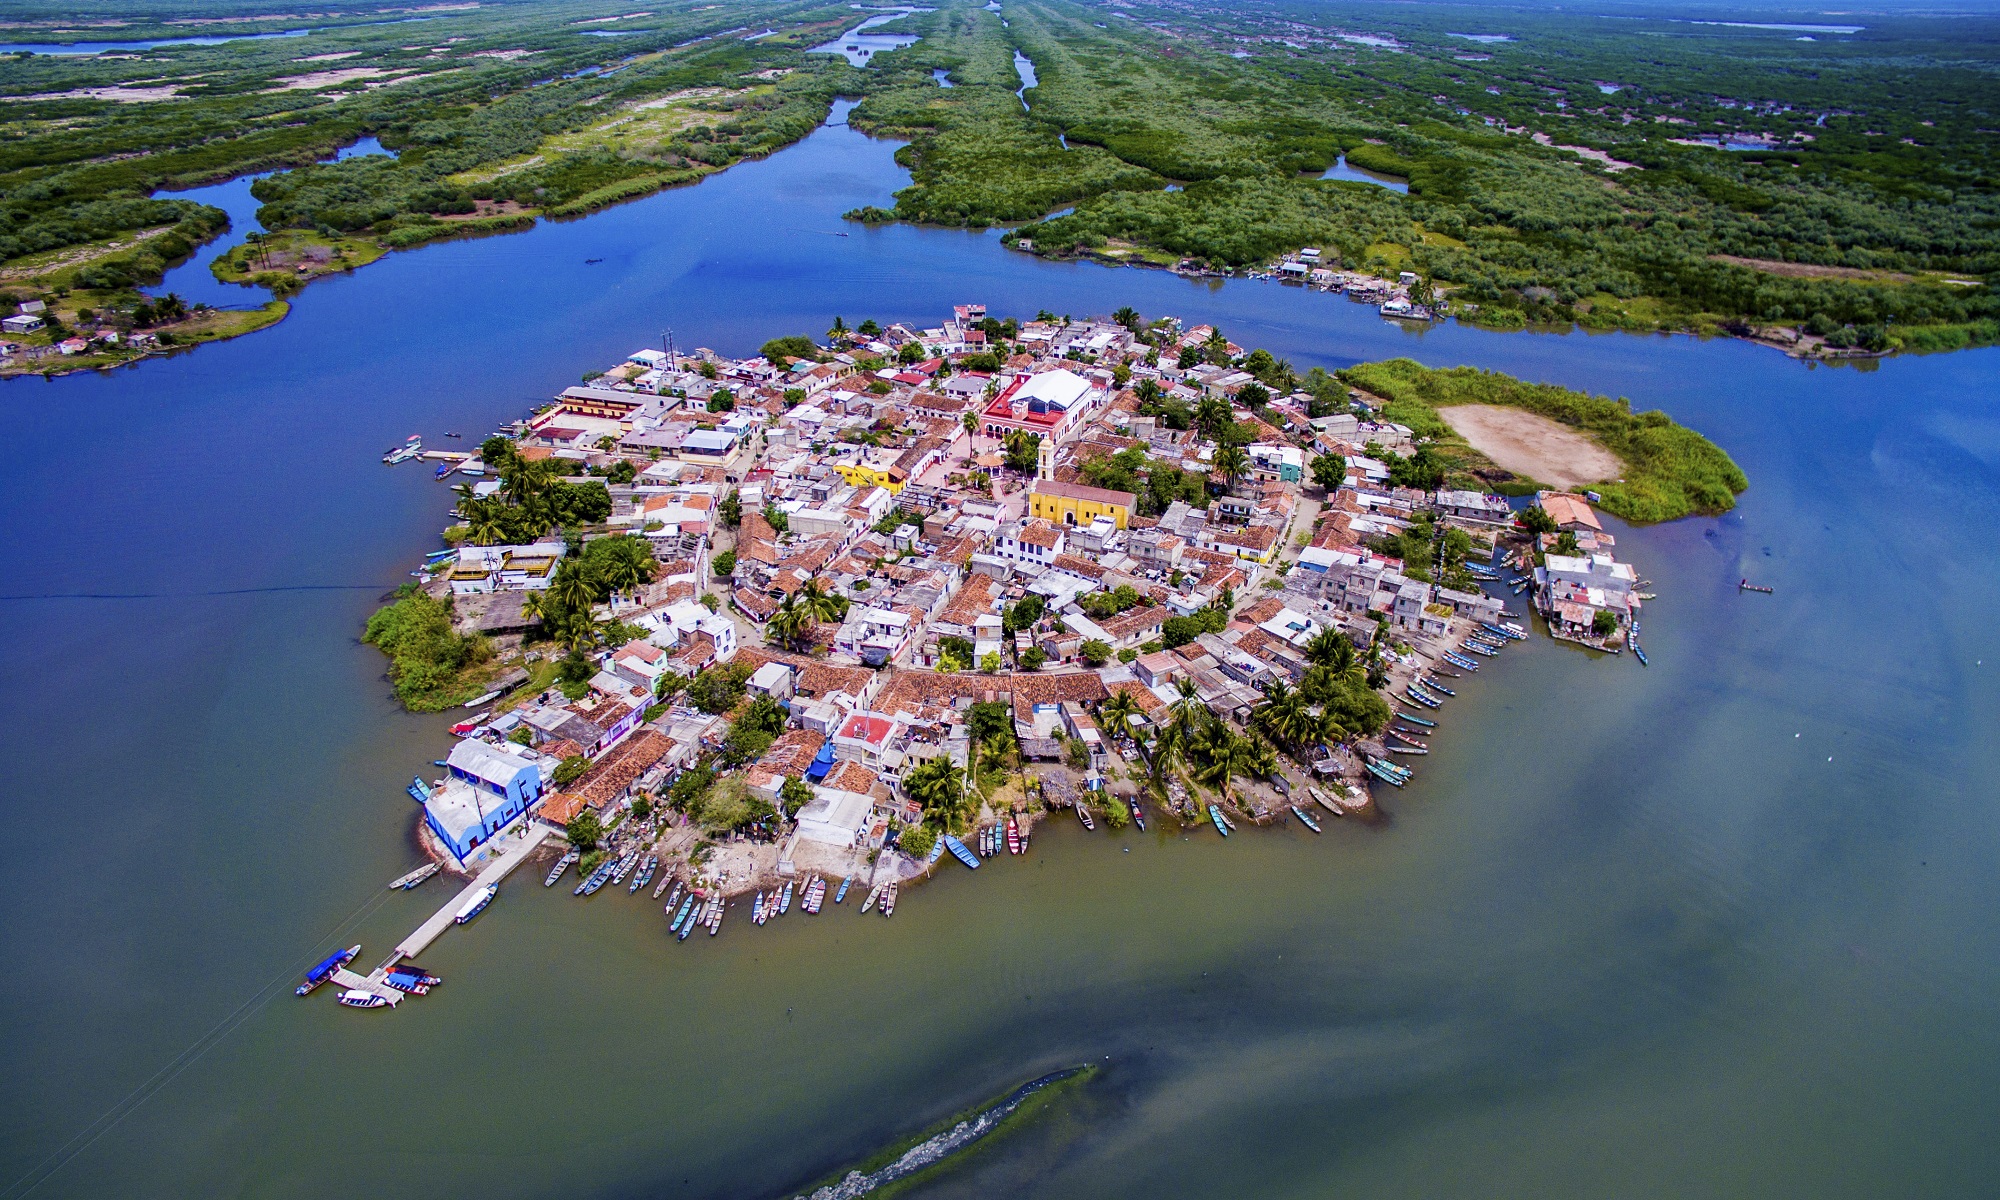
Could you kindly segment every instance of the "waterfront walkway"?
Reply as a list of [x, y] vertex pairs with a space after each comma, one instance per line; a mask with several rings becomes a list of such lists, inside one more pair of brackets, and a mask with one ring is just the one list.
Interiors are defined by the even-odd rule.
[[389, 957], [365, 977], [344, 968], [334, 973], [333, 982], [344, 990], [363, 990], [384, 998], [393, 1006], [406, 997], [404, 993], [387, 985], [386, 978], [390, 967], [421, 952], [454, 923], [457, 913], [484, 887], [498, 884], [533, 853], [554, 830], [535, 822], [523, 822], [513, 844], [484, 868], [474, 880], [457, 893], [397, 946]]

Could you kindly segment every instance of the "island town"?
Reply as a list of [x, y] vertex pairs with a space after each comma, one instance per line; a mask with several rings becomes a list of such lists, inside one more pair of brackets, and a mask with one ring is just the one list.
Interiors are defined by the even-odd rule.
[[[1024, 853], [1044, 820], [1232, 835], [1241, 826], [1377, 819], [1376, 790], [1408, 784], [1464, 682], [1532, 633], [1643, 663], [1638, 612], [1649, 595], [1594, 509], [1597, 492], [1555, 490], [1500, 470], [1471, 474], [1350, 372], [1305, 374], [1212, 328], [1123, 310], [1101, 319], [999, 317], [965, 304], [935, 327], [836, 322], [825, 342], [785, 335], [745, 360], [672, 345], [641, 348], [488, 437], [411, 438], [383, 460], [431, 471], [455, 498], [444, 542], [367, 626], [409, 708], [456, 713], [453, 749], [409, 782], [425, 864], [391, 886], [413, 888], [441, 873], [464, 887], [369, 975], [347, 969], [359, 946], [329, 956], [298, 990], [334, 981], [343, 1004], [383, 1008], [439, 982], [411, 959], [444, 931], [482, 912], [515, 867], [540, 858], [544, 886], [649, 896], [672, 937], [840, 906], [892, 915], [901, 891], [952, 861], [971, 868]], [[1504, 477], [1510, 496], [1470, 484]]]

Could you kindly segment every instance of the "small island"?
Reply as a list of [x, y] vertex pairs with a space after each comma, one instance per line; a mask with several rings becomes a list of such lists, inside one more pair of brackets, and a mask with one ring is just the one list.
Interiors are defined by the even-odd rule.
[[670, 932], [716, 931], [734, 896], [751, 923], [840, 904], [892, 913], [899, 893], [952, 857], [970, 867], [1026, 851], [1040, 823], [1064, 813], [1085, 826], [1209, 828], [1224, 838], [1249, 825], [1374, 819], [1377, 789], [1408, 785], [1460, 685], [1538, 631], [1596, 654], [1636, 653], [1644, 593], [1597, 510], [1640, 523], [1727, 510], [1748, 481], [1722, 450], [1657, 411], [1472, 369], [1435, 370], [1405, 359], [1306, 373], [1213, 327], [1123, 310], [1103, 319], [1001, 318], [968, 303], [934, 327], [836, 320], [823, 341], [788, 333], [747, 359], [641, 348], [472, 448], [389, 455], [431, 461], [460, 498], [443, 543], [364, 631], [412, 711], [464, 710], [441, 778], [411, 780], [418, 834], [429, 860], [483, 889], [547, 841], [559, 855], [544, 882], [663, 895]]

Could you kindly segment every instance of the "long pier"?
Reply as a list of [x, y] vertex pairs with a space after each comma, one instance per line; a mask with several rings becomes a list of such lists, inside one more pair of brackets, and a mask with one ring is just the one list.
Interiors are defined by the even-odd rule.
[[397, 946], [387, 959], [365, 976], [343, 968], [334, 974], [332, 981], [342, 989], [368, 991], [387, 1000], [391, 1006], [399, 1004], [406, 994], [386, 984], [388, 969], [402, 960], [419, 954], [454, 924], [457, 913], [484, 887], [498, 884], [533, 853], [554, 831], [537, 823], [524, 823], [524, 836], [480, 872], [474, 880], [457, 893]]

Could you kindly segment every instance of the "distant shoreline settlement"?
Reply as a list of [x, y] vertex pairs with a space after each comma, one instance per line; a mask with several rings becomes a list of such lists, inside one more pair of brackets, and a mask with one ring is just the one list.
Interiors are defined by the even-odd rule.
[[1636, 646], [1642, 588], [1583, 494], [1545, 491], [1511, 501], [1449, 467], [1375, 396], [1316, 369], [1306, 375], [1209, 327], [1122, 311], [1107, 319], [1000, 319], [965, 304], [935, 328], [835, 322], [825, 341], [781, 336], [740, 361], [703, 349], [643, 348], [489, 437], [391, 447], [385, 461], [422, 463], [456, 491], [455, 524], [367, 631], [410, 708], [463, 710], [451, 753], [410, 781], [424, 853], [447, 873], [476, 878], [447, 908], [483, 907], [505, 871], [543, 841], [559, 856], [544, 878], [579, 892], [649, 890], [674, 935], [834, 905], [892, 913], [897, 893], [951, 856], [971, 866], [1026, 850], [1039, 822], [1066, 811], [1085, 826], [1234, 830], [1236, 826], [1373, 816], [1373, 787], [1403, 787], [1463, 683], [1528, 634], [1515, 596], [1558, 638], [1611, 653]]

